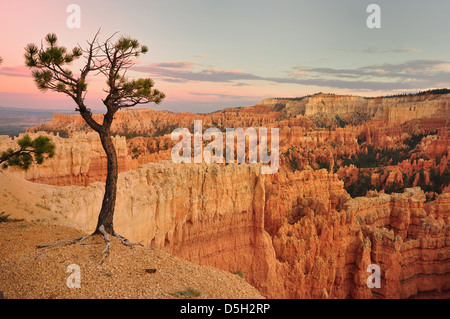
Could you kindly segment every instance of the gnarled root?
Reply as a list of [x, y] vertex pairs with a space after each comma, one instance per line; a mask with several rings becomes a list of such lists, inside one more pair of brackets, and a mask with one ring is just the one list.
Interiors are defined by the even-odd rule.
[[114, 236], [118, 238], [119, 238], [119, 239], [123, 245], [128, 246], [133, 246], [138, 245], [143, 246], [142, 241], [136, 243], [132, 243], [128, 241], [129, 240], [120, 235], [114, 232]]
[[105, 244], [106, 242], [105, 249], [100, 253], [104, 255], [103, 256], [99, 263], [100, 264], [102, 264], [103, 260], [109, 255], [109, 251], [111, 246], [110, 240], [110, 236], [105, 230], [104, 226], [102, 224], [99, 228], [99, 232], [104, 236]]
[[[105, 258], [109, 255], [109, 251], [111, 247], [110, 239], [110, 235], [106, 232], [104, 227], [105, 226], [101, 225], [98, 230], [104, 236], [105, 244], [105, 248], [102, 252], [103, 256], [99, 263], [100, 264], [102, 263]], [[124, 237], [115, 232], [114, 231], [113, 236], [118, 238], [121, 242], [124, 245], [129, 247], [137, 245], [144, 246], [140, 243], [143, 241], [137, 243], [133, 243]]]
[[[85, 237], [81, 237], [74, 240], [65, 240], [50, 244], [41, 245], [37, 245], [37, 251], [43, 250], [49, 248], [55, 247], [62, 244], [66, 244], [70, 245], [80, 243], [90, 237], [91, 236], [83, 236]], [[37, 257], [44, 255], [42, 254]]]
[[[109, 255], [109, 251], [111, 247], [110, 239], [110, 235], [106, 232], [103, 225], [102, 224], [99, 228], [99, 232], [104, 236], [105, 243], [105, 248], [102, 252], [103, 256], [99, 263], [100, 264], [102, 263], [105, 258]], [[141, 241], [137, 243], [133, 243], [124, 237], [115, 232], [114, 231], [113, 236], [118, 238], [121, 242], [124, 245], [129, 247], [137, 245], [143, 246]]]
[[[37, 252], [45, 249], [54, 247], [65, 244], [67, 245], [71, 245], [80, 243], [94, 235], [93, 233], [92, 235], [81, 237], [74, 240], [65, 240], [50, 244], [42, 245], [37, 245]], [[102, 264], [104, 260], [108, 255], [111, 247], [110, 234], [106, 232], [105, 228], [102, 224], [98, 229], [98, 230], [103, 237], [105, 241], [105, 249], [101, 252], [102, 256], [101, 260], [100, 260], [99, 264]], [[129, 247], [137, 245], [143, 246], [142, 241], [135, 243], [130, 242], [129, 240], [122, 236], [114, 232], [113, 236], [118, 238], [122, 244]], [[40, 254], [34, 259], [37, 260], [45, 254]]]

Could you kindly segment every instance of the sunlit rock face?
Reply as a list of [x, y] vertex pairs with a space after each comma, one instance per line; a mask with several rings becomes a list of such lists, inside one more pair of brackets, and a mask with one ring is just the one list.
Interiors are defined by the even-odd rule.
[[[33, 165], [26, 172], [16, 171], [16, 173], [33, 182], [61, 186], [78, 185], [85, 186], [93, 182], [106, 180], [107, 165], [106, 156], [97, 133], [92, 132], [88, 133], [78, 133], [73, 135], [69, 138], [64, 138], [43, 132], [36, 133], [27, 133], [33, 138], [42, 135], [50, 137], [52, 141], [56, 145], [54, 158], [45, 160], [42, 165]], [[130, 169], [131, 160], [128, 156], [128, 152], [125, 137], [118, 136], [113, 138], [117, 153], [120, 172]], [[6, 136], [0, 137], [0, 150], [17, 147], [17, 140], [21, 138], [24, 134], [19, 135], [21, 136], [12, 139]]]
[[[240, 270], [247, 281], [256, 287], [264, 296], [272, 298], [383, 298], [444, 297], [448, 295], [449, 283], [449, 227], [450, 195], [447, 191], [431, 202], [425, 203], [425, 194], [418, 188], [407, 189], [403, 194], [387, 194], [372, 192], [366, 197], [350, 199], [337, 175], [324, 170], [296, 172], [281, 171], [278, 175], [261, 175], [259, 164], [233, 164], [225, 166], [201, 164], [174, 164], [169, 161], [142, 165], [139, 169], [121, 173], [119, 177], [118, 196], [114, 221], [116, 231], [134, 241], [142, 240], [145, 246], [169, 251], [174, 255], [200, 264], [212, 266], [232, 272]], [[39, 190], [39, 204], [58, 216], [58, 222], [69, 223], [90, 233], [95, 227], [102, 197], [104, 184], [97, 182], [85, 187], [76, 186], [60, 187], [47, 185]], [[377, 264], [381, 270], [381, 288], [367, 288], [367, 266]]]
[[[433, 177], [432, 172], [444, 174], [450, 163], [450, 95], [426, 95], [368, 99], [359, 97], [321, 94], [300, 99], [267, 99], [252, 107], [229, 109], [209, 114], [175, 113], [150, 110], [129, 110], [117, 113], [112, 129], [119, 162], [118, 196], [114, 221], [116, 230], [133, 241], [142, 241], [146, 246], [166, 250], [177, 256], [200, 264], [212, 266], [233, 272], [240, 270], [246, 279], [265, 296], [271, 298], [450, 298], [450, 188], [444, 187], [430, 199], [429, 193], [416, 186], [431, 184]], [[90, 132], [81, 117], [56, 114], [51, 122], [29, 130], [34, 137], [40, 134], [49, 134], [57, 146], [55, 158], [33, 167], [28, 172], [8, 171], [10, 178], [24, 178], [31, 182], [49, 184], [36, 189], [32, 183], [22, 180], [23, 187], [39, 198], [39, 204], [58, 216], [58, 222], [70, 223], [90, 233], [94, 229], [100, 209], [106, 175], [106, 159], [97, 134]], [[201, 119], [204, 128], [275, 127], [280, 129], [280, 169], [276, 175], [260, 175], [260, 164], [209, 165], [205, 164], [174, 164], [170, 159], [170, 151], [175, 142], [169, 136], [175, 128], [186, 127], [192, 132], [194, 121]], [[353, 165], [344, 165], [342, 160], [366, 151], [368, 146], [380, 149], [401, 149], [413, 134], [423, 134], [411, 150], [411, 156], [394, 164], [388, 161], [381, 167], [368, 168], [366, 173], [372, 183], [404, 186], [400, 193], [386, 194], [384, 186], [378, 191], [369, 191], [361, 197], [351, 198], [347, 186], [356, 179], [362, 168]], [[381, 271], [381, 287], [372, 289], [367, 286], [367, 266], [378, 265]], [[14, 146], [15, 141], [7, 137], [0, 137], [0, 150]], [[43, 132], [66, 132], [70, 136], [66, 138]], [[0, 185], [6, 189], [8, 182], [5, 178]]]

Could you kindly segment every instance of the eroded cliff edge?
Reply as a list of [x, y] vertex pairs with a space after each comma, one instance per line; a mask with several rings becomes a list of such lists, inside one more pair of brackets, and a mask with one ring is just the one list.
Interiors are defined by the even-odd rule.
[[[431, 296], [448, 297], [450, 286], [450, 245], [449, 226], [450, 196], [448, 189], [434, 201], [425, 203], [425, 194], [418, 188], [407, 189], [403, 194], [380, 194], [372, 192], [367, 197], [350, 199], [337, 175], [324, 170], [288, 172], [284, 171], [272, 176], [260, 175], [259, 164], [232, 164], [227, 166], [184, 164], [179, 165], [165, 161], [143, 165], [138, 169], [120, 174], [117, 206], [114, 223], [117, 231], [135, 241], [143, 239], [146, 246], [166, 250], [176, 256], [197, 263], [231, 271], [241, 270], [246, 280], [268, 298], [401, 298]], [[53, 213], [54, 222], [75, 226], [86, 231], [93, 231], [101, 202], [104, 184], [97, 182], [86, 187], [74, 186], [62, 187], [33, 184], [9, 173], [1, 173], [2, 196], [7, 193], [8, 183], [19, 183], [20, 188], [36, 196], [38, 205]], [[371, 264], [377, 264], [381, 267], [382, 288], [369, 289], [366, 285], [368, 274], [365, 269]], [[33, 211], [37, 208], [29, 205], [20, 209]]]
[[[367, 298], [450, 297], [449, 232], [450, 94], [425, 94], [372, 98], [318, 94], [302, 98], [265, 100], [252, 107], [227, 109], [209, 114], [177, 113], [149, 110], [130, 110], [117, 113], [114, 130], [121, 174], [115, 223], [117, 231], [135, 241], [144, 240], [146, 246], [164, 249], [179, 257], [234, 272], [239, 271], [268, 298]], [[50, 133], [58, 148], [56, 157], [19, 175], [35, 184], [9, 173], [0, 174], [1, 202], [13, 216], [47, 220], [80, 228], [88, 232], [93, 230], [100, 208], [106, 169], [106, 160], [97, 136], [89, 131], [79, 116], [55, 115], [51, 122], [29, 130], [33, 136]], [[170, 134], [176, 126], [191, 129], [195, 119], [203, 120], [203, 128], [216, 127], [223, 131], [229, 127], [276, 127], [280, 129], [280, 172], [270, 176], [260, 176], [258, 165], [176, 165], [167, 161], [173, 144]], [[382, 288], [368, 289], [366, 267], [375, 263], [381, 267]], [[4, 137], [0, 142], [0, 149], [14, 146], [15, 141]]]

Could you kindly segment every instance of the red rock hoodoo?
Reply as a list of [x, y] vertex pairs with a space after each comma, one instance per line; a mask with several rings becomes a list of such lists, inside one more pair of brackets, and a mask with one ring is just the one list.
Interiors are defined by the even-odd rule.
[[[177, 113], [149, 110], [129, 110], [117, 113], [113, 128], [119, 159], [120, 172], [118, 198], [114, 223], [118, 231], [132, 240], [143, 240], [146, 246], [167, 250], [176, 256], [201, 264], [232, 271], [241, 270], [245, 278], [265, 296], [273, 298], [450, 298], [450, 124], [450, 94], [428, 94], [375, 98], [321, 94], [295, 99], [267, 99], [252, 107], [229, 109], [209, 114]], [[56, 157], [23, 173], [15, 173], [33, 182], [51, 184], [41, 194], [42, 204], [86, 231], [92, 231], [101, 205], [102, 185], [106, 175], [106, 162], [98, 138], [88, 130], [81, 117], [56, 114], [51, 122], [28, 130], [32, 135], [65, 132], [69, 138], [52, 137], [58, 148]], [[169, 159], [173, 144], [169, 134], [177, 127], [186, 127], [192, 132], [195, 119], [203, 120], [203, 128], [216, 127], [224, 132], [225, 128], [276, 127], [280, 129], [280, 168], [278, 174], [260, 175], [260, 164], [209, 165], [205, 164], [174, 164]], [[381, 271], [381, 287], [372, 289], [367, 286], [367, 266], [377, 264]], [[0, 140], [0, 150], [13, 145], [14, 141], [5, 137]]]

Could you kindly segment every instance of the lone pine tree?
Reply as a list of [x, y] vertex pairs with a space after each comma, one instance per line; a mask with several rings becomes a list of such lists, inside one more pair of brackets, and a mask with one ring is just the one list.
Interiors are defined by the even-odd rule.
[[[34, 80], [38, 88], [44, 92], [48, 90], [58, 92], [68, 96], [76, 103], [76, 109], [91, 129], [98, 133], [104, 150], [107, 156], [107, 175], [104, 196], [96, 228], [92, 235], [103, 234], [107, 243], [106, 252], [109, 248], [109, 235], [117, 236], [124, 244], [131, 245], [127, 240], [114, 232], [113, 221], [117, 190], [118, 170], [117, 154], [111, 136], [111, 126], [113, 122], [115, 113], [121, 109], [134, 107], [139, 104], [144, 104], [152, 102], [159, 104], [166, 95], [154, 88], [154, 81], [149, 78], [129, 79], [126, 75], [127, 70], [133, 66], [133, 59], [148, 52], [147, 46], [140, 44], [138, 40], [122, 35], [117, 41], [112, 42], [114, 35], [103, 42], [98, 41], [98, 31], [92, 41], [88, 43], [87, 48], [83, 49], [78, 45], [70, 51], [65, 47], [59, 45], [57, 36], [52, 33], [46, 36], [40, 48], [34, 44], [28, 44], [25, 49], [25, 57], [26, 65], [31, 69]], [[102, 123], [97, 122], [93, 117], [90, 109], [86, 106], [85, 101], [88, 86], [87, 79], [88, 75], [105, 76], [107, 86], [105, 90], [106, 96], [102, 101], [106, 109]], [[77, 76], [67, 66], [84, 55], [85, 61]], [[79, 242], [87, 237], [74, 241]]]

